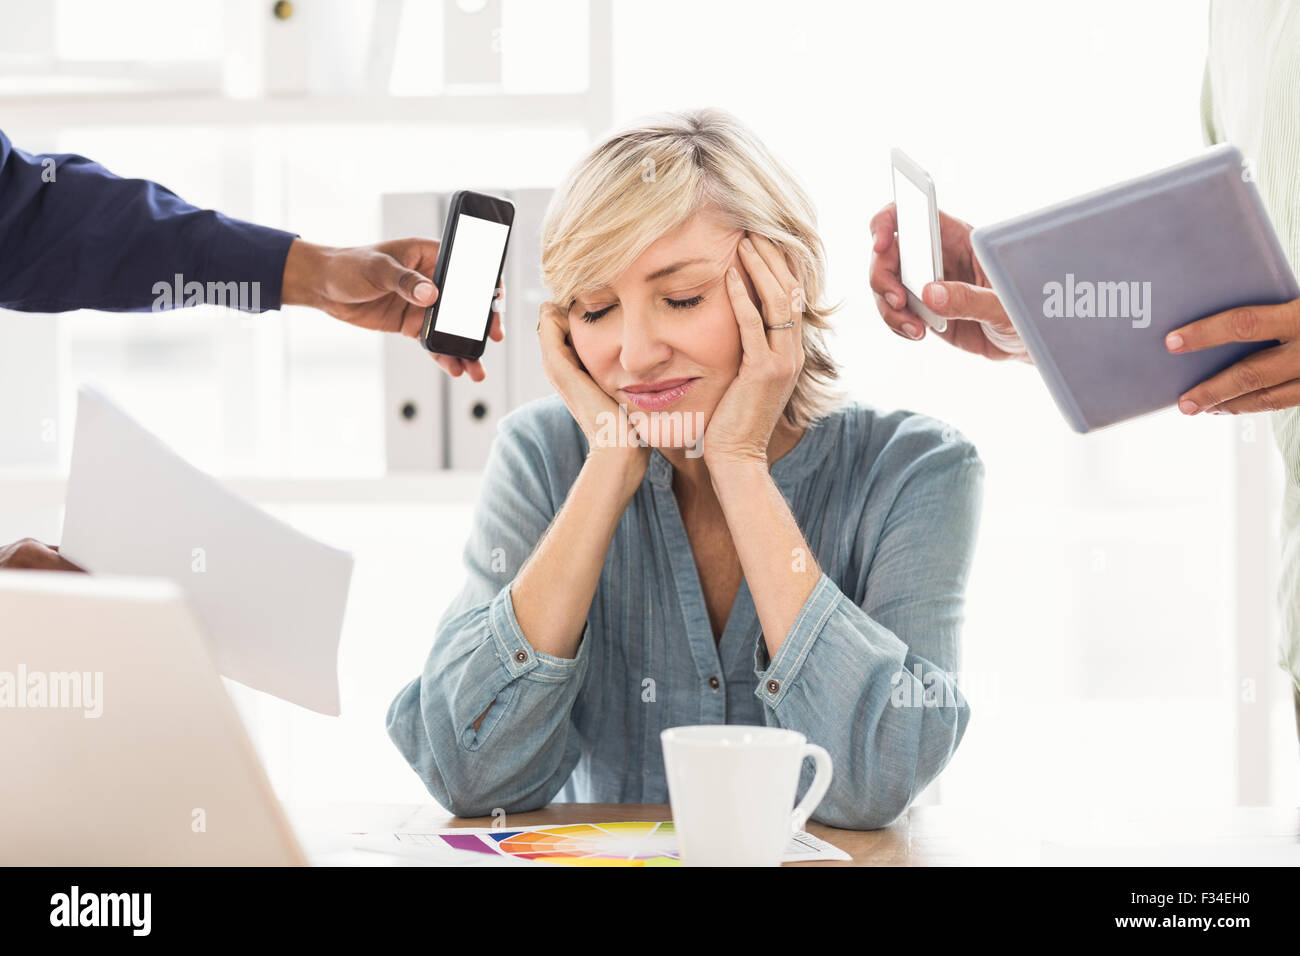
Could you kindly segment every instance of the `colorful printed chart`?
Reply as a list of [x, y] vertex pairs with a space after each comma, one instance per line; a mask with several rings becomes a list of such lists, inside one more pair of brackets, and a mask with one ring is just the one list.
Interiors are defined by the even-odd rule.
[[[444, 850], [451, 849], [489, 855], [500, 862], [525, 861], [580, 866], [681, 866], [673, 822], [639, 822], [594, 823], [528, 828], [462, 828], [420, 832], [400, 832], [393, 834], [399, 844]], [[802, 831], [793, 835], [782, 858], [784, 862], [827, 860], [849, 861], [850, 856], [831, 844]]]
[[672, 822], [615, 822], [596, 824], [580, 824], [522, 830], [452, 831], [438, 834], [439, 838], [452, 848], [495, 854], [499, 853], [529, 860], [579, 866], [680, 866]]

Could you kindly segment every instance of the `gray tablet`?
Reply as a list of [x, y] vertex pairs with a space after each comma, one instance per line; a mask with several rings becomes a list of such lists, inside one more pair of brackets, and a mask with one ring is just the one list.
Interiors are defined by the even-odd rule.
[[976, 254], [1064, 416], [1076, 431], [1086, 432], [1174, 405], [1182, 393], [1253, 352], [1277, 342], [1239, 343], [1193, 353], [1170, 354], [1163, 345], [1166, 333], [1189, 322], [1239, 305], [1280, 303], [1300, 298], [1300, 291], [1240, 151], [1231, 145], [1219, 145], [1184, 163], [1032, 213], [973, 231], [972, 241]]

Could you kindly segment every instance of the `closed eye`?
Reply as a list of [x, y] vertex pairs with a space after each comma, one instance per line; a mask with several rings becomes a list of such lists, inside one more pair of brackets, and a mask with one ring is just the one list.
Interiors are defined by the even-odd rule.
[[671, 307], [677, 309], [684, 309], [691, 308], [699, 304], [703, 299], [703, 295], [697, 295], [690, 298], [681, 300], [676, 300], [666, 297], [665, 302]]
[[611, 305], [596, 311], [585, 311], [582, 317], [585, 322], [594, 322], [607, 313], [615, 306]]
[[[704, 297], [703, 295], [698, 295], [685, 299], [680, 299], [665, 298], [665, 302], [673, 309], [689, 309], [701, 303]], [[595, 322], [615, 307], [611, 305], [601, 309], [592, 311], [585, 311], [582, 316], [583, 320], [590, 323]]]

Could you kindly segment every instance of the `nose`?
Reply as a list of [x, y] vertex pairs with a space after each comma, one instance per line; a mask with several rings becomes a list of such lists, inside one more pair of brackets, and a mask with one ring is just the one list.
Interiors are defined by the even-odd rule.
[[622, 318], [620, 362], [625, 370], [631, 375], [639, 378], [668, 361], [672, 354], [672, 348], [660, 335], [654, 318], [642, 309], [624, 308]]

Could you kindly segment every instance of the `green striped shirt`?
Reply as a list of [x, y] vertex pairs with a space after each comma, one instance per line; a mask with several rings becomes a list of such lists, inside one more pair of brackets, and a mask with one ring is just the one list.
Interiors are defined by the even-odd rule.
[[[1202, 94], [1202, 120], [1206, 138], [1210, 143], [1231, 142], [1240, 149], [1250, 165], [1265, 204], [1293, 270], [1300, 274], [1300, 4], [1287, 0], [1234, 0], [1211, 3], [1209, 48]], [[1300, 409], [1292, 408], [1272, 414], [1274, 430], [1286, 470], [1282, 534], [1283, 550], [1279, 592], [1283, 632], [1278, 660], [1300, 691]]]

